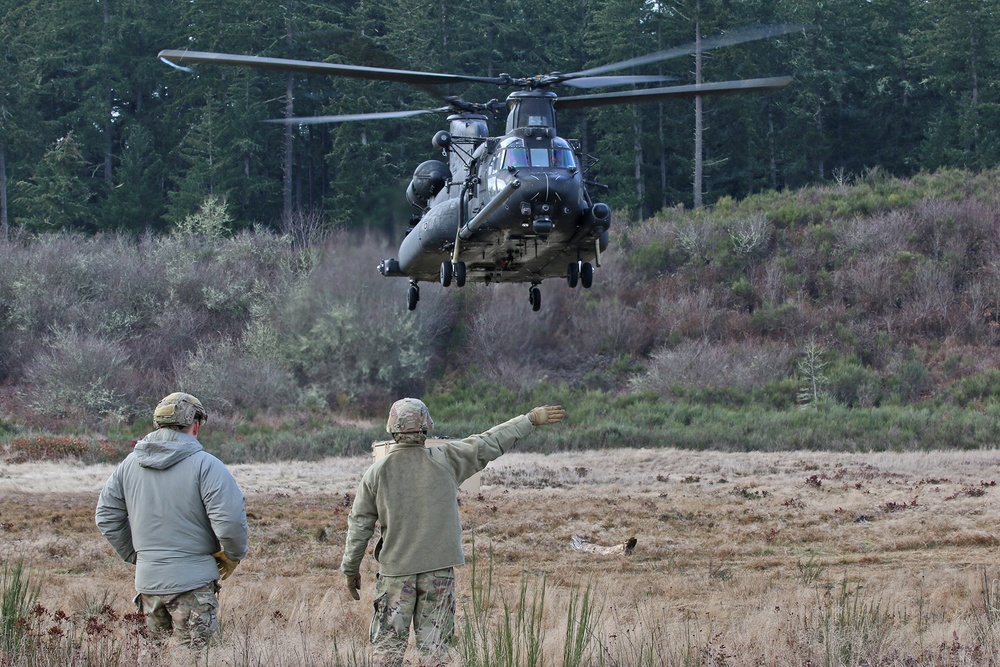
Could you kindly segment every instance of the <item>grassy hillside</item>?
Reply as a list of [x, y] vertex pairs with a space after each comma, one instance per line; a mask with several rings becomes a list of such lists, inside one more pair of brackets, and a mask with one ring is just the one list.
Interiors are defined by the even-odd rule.
[[383, 279], [372, 267], [395, 251], [393, 241], [338, 232], [278, 235], [260, 230], [227, 237], [208, 216], [170, 237], [48, 235], [0, 243], [0, 434], [9, 455], [43, 457], [42, 433], [75, 437], [79, 456], [99, 458], [147, 430], [150, 407], [164, 394], [179, 388], [200, 396], [214, 414], [204, 440], [231, 460], [306, 458], [363, 450], [380, 431], [389, 402], [403, 395], [421, 395], [431, 407], [440, 434], [465, 435], [543, 402], [562, 402], [570, 408], [570, 423], [533, 441], [535, 450], [660, 445], [738, 450], [976, 448], [997, 443], [1000, 394], [1000, 174], [947, 171], [901, 181], [871, 171], [861, 181], [721, 202], [709, 211], [668, 210], [642, 223], [616, 219], [612, 246], [589, 292], [554, 280], [543, 284], [544, 309], [531, 313], [523, 285], [424, 286], [418, 311], [405, 311], [405, 281]]

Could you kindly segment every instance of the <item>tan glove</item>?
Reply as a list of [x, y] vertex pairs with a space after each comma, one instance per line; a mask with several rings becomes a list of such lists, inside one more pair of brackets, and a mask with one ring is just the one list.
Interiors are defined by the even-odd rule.
[[216, 560], [221, 577], [221, 581], [227, 579], [234, 571], [240, 562], [239, 560], [230, 559], [223, 550], [221, 550], [212, 554]]
[[352, 575], [347, 575], [347, 588], [354, 600], [360, 600], [360, 596], [359, 593], [361, 585], [361, 578], [360, 574], [356, 574]]
[[532, 409], [528, 414], [529, 419], [532, 424], [536, 426], [558, 423], [563, 419], [566, 413], [564, 409], [560, 406], [541, 406]]

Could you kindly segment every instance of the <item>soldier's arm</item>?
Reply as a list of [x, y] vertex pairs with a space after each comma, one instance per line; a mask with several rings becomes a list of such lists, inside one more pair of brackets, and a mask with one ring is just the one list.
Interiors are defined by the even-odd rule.
[[349, 577], [359, 573], [362, 560], [369, 541], [373, 534], [378, 517], [377, 507], [375, 501], [375, 494], [368, 484], [366, 479], [362, 479], [358, 486], [356, 496], [350, 513], [348, 517], [348, 528], [344, 553], [341, 568], [342, 572]]
[[448, 446], [448, 454], [452, 468], [456, 475], [459, 484], [477, 472], [485, 468], [488, 463], [507, 452], [522, 438], [531, 433], [535, 426], [558, 423], [564, 418], [565, 412], [561, 406], [541, 406], [533, 409], [527, 413], [496, 426], [481, 434], [470, 436], [457, 443]]
[[210, 455], [206, 455], [201, 470], [201, 489], [202, 499], [213, 530], [222, 550], [228, 558], [237, 561], [244, 559], [248, 552], [248, 527], [245, 509], [245, 498], [233, 476], [221, 461]]
[[99, 497], [95, 515], [96, 525], [119, 556], [126, 562], [136, 564], [136, 554], [133, 544], [130, 524], [120, 474], [120, 465], [105, 484]]

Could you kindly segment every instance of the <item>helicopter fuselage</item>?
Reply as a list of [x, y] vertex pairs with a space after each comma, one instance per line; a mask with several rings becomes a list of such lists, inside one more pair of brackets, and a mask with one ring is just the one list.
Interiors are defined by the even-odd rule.
[[[385, 260], [379, 268], [384, 275], [406, 276], [413, 281], [430, 281], [440, 279], [443, 263], [462, 264], [463, 281], [538, 283], [547, 278], [568, 277], [585, 262], [599, 265], [600, 253], [607, 249], [610, 208], [591, 200], [583, 176], [579, 151], [574, 144], [557, 136], [546, 118], [533, 117], [536, 126], [514, 128], [500, 138], [482, 136], [483, 127], [469, 120], [473, 114], [458, 114], [450, 118], [452, 133], [442, 139], [439, 135], [434, 139], [450, 153], [450, 165], [431, 160], [419, 166], [407, 192], [412, 204], [422, 208], [400, 246], [398, 260]], [[457, 154], [468, 156], [465, 161], [456, 161]], [[541, 99], [550, 107], [547, 96]]]

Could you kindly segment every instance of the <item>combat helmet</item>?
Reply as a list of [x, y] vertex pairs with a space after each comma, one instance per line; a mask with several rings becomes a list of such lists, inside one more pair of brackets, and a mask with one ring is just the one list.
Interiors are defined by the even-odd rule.
[[165, 397], [159, 402], [154, 411], [153, 421], [157, 428], [167, 427], [178, 428], [185, 428], [197, 420], [203, 423], [208, 421], [208, 414], [199, 399], [189, 394], [181, 392], [175, 392]]
[[395, 402], [391, 407], [386, 427], [386, 431], [391, 434], [404, 433], [429, 433], [434, 426], [428, 408], [422, 401], [412, 398], [405, 398]]

